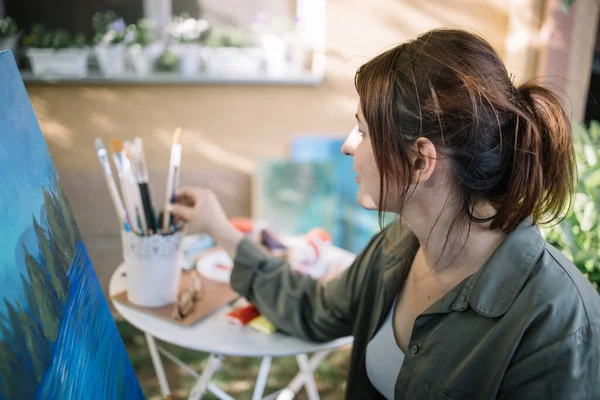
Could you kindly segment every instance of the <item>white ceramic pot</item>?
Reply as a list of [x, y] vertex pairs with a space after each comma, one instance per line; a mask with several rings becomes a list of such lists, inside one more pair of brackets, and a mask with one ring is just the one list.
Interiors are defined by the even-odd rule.
[[287, 69], [290, 74], [299, 74], [307, 71], [310, 63], [310, 56], [311, 52], [310, 47], [302, 38], [294, 37], [291, 41], [288, 46], [288, 65]]
[[123, 44], [115, 44], [109, 45], [101, 44], [94, 47], [95, 54], [101, 71], [107, 77], [120, 75], [124, 73], [125, 69], [125, 61], [126, 49]]
[[204, 61], [207, 73], [212, 75], [233, 76], [248, 76], [259, 75], [262, 71], [262, 67], [265, 57], [263, 48], [257, 47], [241, 48], [227, 47], [209, 49], [206, 53]]
[[200, 68], [202, 47], [200, 44], [188, 43], [180, 43], [173, 46], [173, 51], [179, 58], [179, 71], [182, 76], [192, 76], [198, 74]]
[[121, 232], [123, 248], [123, 254], [128, 273], [128, 300], [134, 304], [145, 307], [161, 307], [176, 302], [179, 287], [181, 272], [180, 264], [181, 260], [181, 246], [183, 235], [179, 232], [169, 235], [138, 236], [131, 232]]
[[88, 63], [89, 49], [71, 48], [57, 50], [49, 49], [30, 48], [25, 52], [28, 57], [34, 74], [39, 75], [64, 75], [82, 77], [87, 75], [88, 68], [87, 63]]
[[14, 54], [16, 50], [18, 42], [19, 39], [21, 34], [17, 32], [17, 34], [11, 36], [0, 40], [0, 50], [11, 50]]
[[264, 51], [265, 59], [265, 67], [267, 75], [278, 77], [284, 75], [287, 71], [288, 62], [287, 57], [288, 47], [286, 42], [281, 37], [274, 35], [265, 35], [259, 40]]
[[137, 44], [128, 47], [128, 57], [137, 75], [149, 75], [154, 69], [154, 65], [164, 49], [164, 44], [159, 42], [143, 47]]

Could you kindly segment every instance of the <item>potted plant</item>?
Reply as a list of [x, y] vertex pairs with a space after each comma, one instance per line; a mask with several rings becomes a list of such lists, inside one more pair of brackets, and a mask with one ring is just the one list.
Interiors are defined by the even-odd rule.
[[296, 26], [296, 22], [285, 16], [272, 15], [264, 12], [256, 15], [250, 28], [257, 38], [265, 53], [265, 65], [267, 74], [273, 76], [280, 76], [288, 72], [289, 65], [294, 48], [297, 43]]
[[92, 25], [94, 32], [94, 50], [101, 72], [106, 76], [113, 76], [122, 74], [125, 69], [125, 46], [126, 24], [122, 18], [118, 18], [113, 11], [106, 11], [93, 14]]
[[81, 34], [72, 36], [66, 31], [62, 29], [58, 29], [51, 31], [41, 24], [37, 24], [32, 29], [31, 33], [23, 38], [22, 44], [27, 47], [26, 54], [29, 60], [34, 74], [40, 75], [43, 74], [65, 75], [81, 77], [85, 76], [88, 70], [87, 65], [89, 53], [89, 49], [86, 45], [86, 38]]
[[162, 42], [156, 40], [156, 25], [153, 21], [146, 19], [140, 19], [137, 24], [131, 24], [127, 29], [125, 40], [127, 44], [129, 58], [135, 72], [139, 75], [146, 75], [152, 72], [154, 64], [163, 51], [164, 47]]
[[179, 57], [179, 69], [181, 75], [188, 76], [192, 76], [198, 73], [200, 65], [201, 57], [202, 42], [205, 32], [207, 32], [209, 25], [207, 20], [190, 18], [186, 14], [173, 18], [168, 27], [168, 31], [172, 41], [174, 42], [172, 46], [173, 52]]
[[260, 73], [264, 59], [264, 52], [262, 48], [258, 46], [253, 35], [249, 32], [240, 28], [229, 26], [225, 26], [212, 29], [206, 40], [206, 45], [208, 49], [205, 60], [206, 68], [209, 74], [241, 76], [250, 75], [256, 75]]
[[600, 223], [599, 219], [600, 207], [600, 123], [596, 121], [591, 121], [588, 131], [583, 125], [576, 124], [573, 129], [578, 175], [578, 185], [572, 210], [566, 218], [557, 225], [544, 230], [548, 242], [563, 251], [591, 282], [598, 291], [600, 283]]
[[158, 72], [166, 72], [170, 73], [175, 72], [179, 69], [179, 59], [177, 55], [172, 51], [168, 49], [165, 49], [154, 62], [154, 69]]
[[0, 20], [0, 50], [4, 50], [8, 49], [15, 53], [17, 43], [20, 35], [16, 21], [9, 17]]

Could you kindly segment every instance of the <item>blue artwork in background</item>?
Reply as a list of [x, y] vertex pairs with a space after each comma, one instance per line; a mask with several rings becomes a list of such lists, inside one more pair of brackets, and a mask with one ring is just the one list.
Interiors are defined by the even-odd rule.
[[0, 399], [10, 400], [15, 399], [143, 399], [142, 392], [94, 271], [60, 183], [11, 51], [0, 52], [0, 178], [3, 187], [0, 193], [0, 310]]
[[318, 163], [290, 162], [286, 160], [262, 160], [257, 169], [254, 189], [255, 193], [254, 201], [255, 217], [260, 220], [265, 220], [279, 234], [285, 236], [303, 234], [314, 228], [319, 227], [331, 233], [335, 228], [338, 199], [333, 183], [334, 176], [332, 166], [328, 163]]
[[356, 253], [361, 251], [371, 238], [375, 234], [380, 230], [376, 211], [366, 210], [357, 203], [358, 186], [354, 179], [356, 175], [353, 169], [353, 158], [342, 154], [341, 147], [346, 137], [333, 135], [296, 135], [290, 142], [290, 162], [313, 163], [330, 163], [333, 169], [333, 185], [337, 198], [337, 202], [334, 212], [334, 222], [331, 234], [335, 245]]

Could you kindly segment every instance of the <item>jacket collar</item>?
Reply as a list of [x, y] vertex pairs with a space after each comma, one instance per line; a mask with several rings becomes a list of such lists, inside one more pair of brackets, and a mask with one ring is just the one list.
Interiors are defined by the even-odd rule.
[[[538, 227], [532, 223], [531, 219], [527, 219], [519, 224], [504, 240], [482, 267], [475, 273], [461, 282], [445, 296], [430, 308], [427, 313], [463, 311], [469, 306], [482, 315], [494, 318], [505, 314], [510, 308], [537, 264], [546, 243]], [[390, 304], [401, 289], [419, 246], [418, 240], [405, 224], [402, 228], [403, 233], [397, 248], [387, 254], [385, 258], [384, 278], [385, 284], [385, 304]]]
[[466, 280], [452, 304], [452, 311], [464, 311], [469, 304], [475, 311], [485, 316], [493, 318], [501, 316], [509, 310], [537, 264], [546, 243], [538, 227], [529, 219], [520, 223], [504, 240], [480, 270]]

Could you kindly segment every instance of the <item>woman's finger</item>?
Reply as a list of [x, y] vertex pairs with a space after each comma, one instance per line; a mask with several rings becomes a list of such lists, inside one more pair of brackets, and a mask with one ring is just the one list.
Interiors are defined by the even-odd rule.
[[195, 206], [195, 202], [196, 202], [194, 198], [186, 194], [177, 194], [175, 197], [175, 202], [179, 204], [182, 204], [191, 207]]
[[193, 208], [180, 204], [172, 204], [170, 208], [170, 211], [175, 217], [187, 222], [188, 221], [193, 217]]

